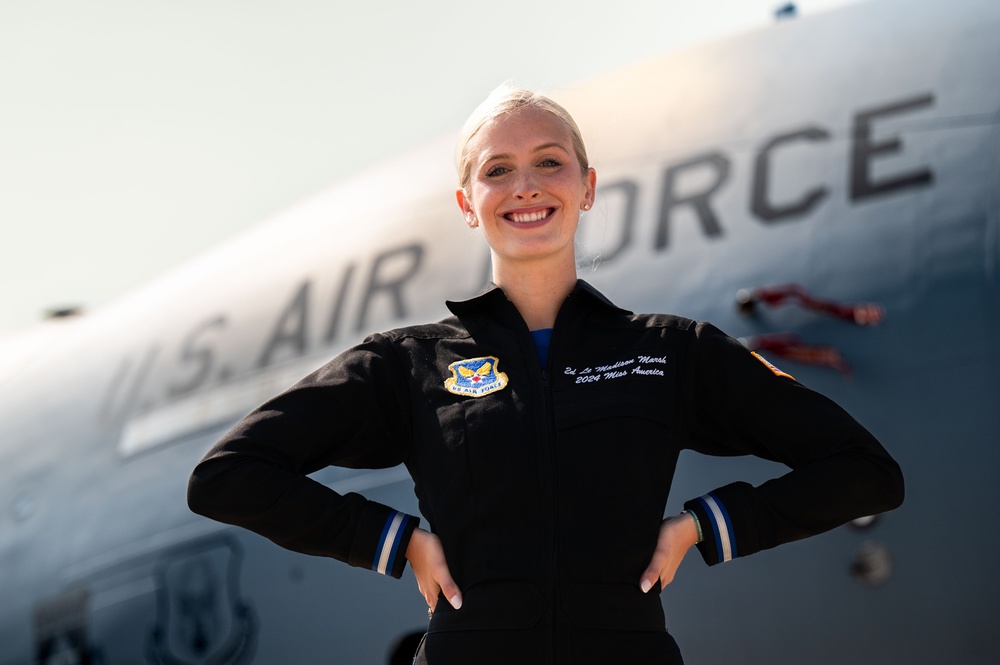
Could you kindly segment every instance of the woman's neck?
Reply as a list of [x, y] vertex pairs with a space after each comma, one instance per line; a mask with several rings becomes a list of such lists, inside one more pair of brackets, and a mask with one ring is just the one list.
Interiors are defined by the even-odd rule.
[[502, 265], [494, 258], [493, 281], [502, 289], [509, 300], [513, 303], [530, 330], [536, 330], [554, 327], [556, 316], [565, 299], [575, 286], [577, 281], [575, 259], [555, 264], [551, 261], [538, 262], [534, 264]]

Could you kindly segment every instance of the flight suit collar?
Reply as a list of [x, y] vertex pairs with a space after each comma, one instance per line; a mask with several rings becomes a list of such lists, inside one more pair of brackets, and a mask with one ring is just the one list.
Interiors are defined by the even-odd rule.
[[[447, 301], [446, 305], [452, 313], [459, 317], [463, 317], [488, 312], [496, 312], [508, 307], [516, 313], [512, 303], [508, 300], [502, 289], [490, 281], [480, 294], [472, 298], [461, 301]], [[632, 312], [618, 307], [586, 281], [578, 279], [574, 288], [567, 297], [564, 308], [570, 303], [595, 304], [606, 309], [627, 314]]]

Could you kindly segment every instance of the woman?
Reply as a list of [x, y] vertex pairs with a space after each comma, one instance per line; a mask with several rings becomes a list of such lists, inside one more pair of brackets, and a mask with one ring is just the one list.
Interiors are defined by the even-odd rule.
[[[375, 334], [246, 417], [210, 451], [191, 476], [189, 502], [195, 512], [252, 529], [293, 550], [330, 557], [399, 577], [408, 560], [433, 616], [415, 662], [442, 665], [477, 663], [682, 663], [678, 648], [666, 630], [659, 596], [692, 544], [710, 565], [830, 529], [851, 519], [891, 509], [903, 500], [900, 468], [870, 434], [835, 404], [799, 384], [708, 324], [666, 315], [634, 315], [615, 306], [576, 276], [574, 242], [580, 212], [593, 206], [596, 179], [578, 129], [566, 111], [547, 98], [522, 90], [499, 90], [472, 114], [460, 143], [458, 203], [470, 227], [480, 227], [491, 249], [494, 284], [482, 296], [448, 305], [454, 315], [441, 322]], [[785, 463], [793, 470], [758, 487], [735, 482], [687, 502], [683, 514], [662, 520], [677, 455], [684, 447], [715, 455], [751, 454]], [[418, 528], [418, 519], [353, 494], [341, 496], [304, 476], [324, 466], [380, 467], [405, 463], [431, 531]]]

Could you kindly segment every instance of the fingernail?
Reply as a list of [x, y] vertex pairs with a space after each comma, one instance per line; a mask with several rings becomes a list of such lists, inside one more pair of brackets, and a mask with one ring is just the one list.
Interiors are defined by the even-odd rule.
[[460, 595], [456, 594], [450, 599], [450, 603], [454, 609], [460, 609], [462, 605], [462, 599]]
[[643, 593], [647, 593], [653, 585], [649, 580], [645, 579], [641, 581], [640, 587]]

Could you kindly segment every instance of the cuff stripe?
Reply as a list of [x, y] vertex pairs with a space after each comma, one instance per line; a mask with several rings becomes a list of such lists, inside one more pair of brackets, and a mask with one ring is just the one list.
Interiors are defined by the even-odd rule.
[[384, 526], [373, 563], [372, 569], [381, 574], [386, 574], [392, 570], [399, 545], [399, 536], [403, 531], [402, 527], [410, 516], [396, 511], [392, 511]]
[[731, 560], [736, 556], [735, 547], [735, 539], [730, 518], [723, 505], [711, 493], [698, 499], [710, 514], [712, 527], [716, 537], [718, 558], [720, 562], [726, 562]]

